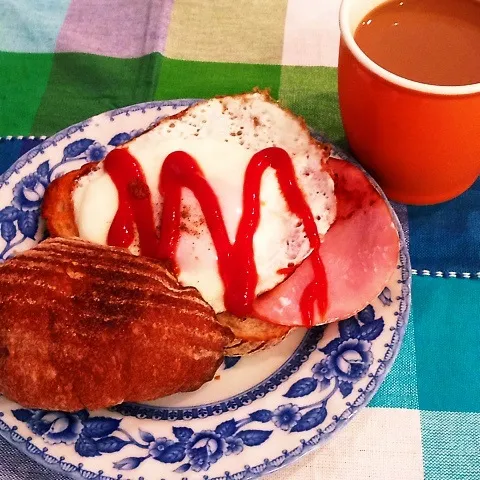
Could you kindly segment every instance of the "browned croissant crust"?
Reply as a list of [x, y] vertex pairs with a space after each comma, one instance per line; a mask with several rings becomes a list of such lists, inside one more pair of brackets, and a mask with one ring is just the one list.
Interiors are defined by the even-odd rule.
[[182, 288], [162, 262], [132, 255], [125, 250], [95, 245], [78, 239], [47, 239], [35, 248], [19, 255], [0, 266], [0, 392], [27, 407], [71, 411], [112, 406], [123, 401], [144, 401], [183, 391], [195, 390], [213, 377], [223, 358], [225, 346], [234, 338], [229, 330], [219, 324], [211, 307], [204, 302], [195, 288]]

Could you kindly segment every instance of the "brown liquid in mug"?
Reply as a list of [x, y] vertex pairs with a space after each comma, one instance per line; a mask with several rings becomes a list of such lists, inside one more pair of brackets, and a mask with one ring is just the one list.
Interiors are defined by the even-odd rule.
[[464, 85], [480, 83], [480, 0], [394, 0], [380, 5], [366, 15], [356, 30], [354, 37], [357, 44], [368, 57], [383, 68], [402, 77], [419, 82], [434, 85]]

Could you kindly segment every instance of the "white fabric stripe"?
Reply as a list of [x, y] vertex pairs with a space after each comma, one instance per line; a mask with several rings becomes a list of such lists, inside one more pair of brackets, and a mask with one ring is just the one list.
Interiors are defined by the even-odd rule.
[[337, 480], [341, 479], [356, 480], [424, 480], [420, 412], [416, 410], [381, 408], [366, 408], [351, 423], [320, 449], [308, 455], [297, 463], [283, 469], [269, 476], [270, 480]]
[[9, 136], [11, 135], [3, 137], [1, 136], [0, 135], [0, 140], [4, 139], [7, 140], [32, 140], [36, 139], [40, 140], [44, 140], [48, 137], [46, 136]]
[[480, 279], [480, 272], [470, 273], [472, 272], [460, 272], [450, 271], [446, 272], [438, 271], [432, 271], [425, 269], [419, 271], [416, 269], [412, 269], [412, 275], [423, 276], [433, 276], [437, 277], [456, 278], [464, 278], [468, 279], [472, 278], [476, 278]]
[[285, 23], [282, 65], [324, 66], [336, 67], [338, 63], [338, 55], [339, 35], [338, 19], [340, 0], [289, 0], [288, 3]]

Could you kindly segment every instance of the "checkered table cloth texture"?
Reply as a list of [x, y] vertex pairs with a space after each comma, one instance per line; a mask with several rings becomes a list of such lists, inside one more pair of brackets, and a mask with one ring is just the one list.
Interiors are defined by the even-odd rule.
[[[346, 147], [337, 99], [338, 0], [3, 0], [0, 4], [0, 174], [22, 154], [61, 128], [107, 110], [153, 99], [198, 98], [248, 91], [254, 87], [269, 88], [272, 95], [341, 147]], [[480, 480], [480, 180], [460, 198], [437, 206], [405, 208], [405, 223], [413, 269], [413, 308], [403, 347], [389, 375], [369, 406], [328, 444], [294, 464], [271, 475], [271, 480], [418, 480]], [[1, 439], [0, 444], [0, 480], [59, 480], [65, 478], [35, 464]]]

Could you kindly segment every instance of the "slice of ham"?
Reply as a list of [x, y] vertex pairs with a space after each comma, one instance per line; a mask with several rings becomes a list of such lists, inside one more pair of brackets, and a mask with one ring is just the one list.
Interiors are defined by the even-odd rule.
[[[330, 157], [328, 164], [335, 184], [335, 192], [337, 200], [337, 218], [325, 236], [320, 249], [321, 258], [324, 265], [328, 284], [328, 306], [324, 316], [320, 316], [317, 311], [313, 324], [318, 325], [349, 317], [364, 308], [382, 291], [397, 265], [399, 252], [399, 237], [388, 205], [360, 169], [346, 161]], [[309, 257], [298, 267], [290, 277], [269, 292], [257, 298], [253, 305], [254, 315], [258, 318], [278, 324], [296, 326], [303, 325], [300, 307], [300, 299], [305, 288], [313, 280], [313, 263]]]

